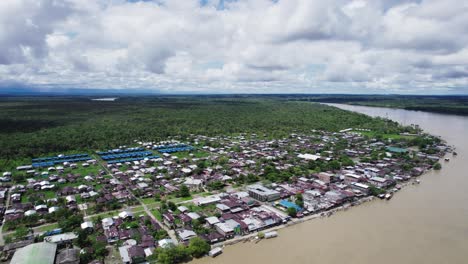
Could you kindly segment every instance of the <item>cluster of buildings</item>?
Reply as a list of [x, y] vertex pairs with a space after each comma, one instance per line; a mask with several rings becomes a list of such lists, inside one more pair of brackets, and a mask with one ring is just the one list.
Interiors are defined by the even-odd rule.
[[[139, 204], [144, 199], [153, 199], [158, 206], [150, 208], [159, 212], [159, 220], [154, 216], [134, 217], [132, 213], [125, 211], [117, 217], [104, 219], [99, 223], [84, 222], [81, 228], [91, 228], [100, 241], [111, 244], [121, 241], [123, 245], [119, 249], [122, 261], [130, 263], [146, 258], [157, 248], [179, 243], [188, 243], [192, 237], [200, 237], [213, 244], [239, 236], [267, 229], [289, 221], [288, 208], [294, 208], [298, 217], [313, 213], [320, 213], [341, 205], [355, 202], [378, 191], [393, 192], [401, 184], [431, 168], [450, 148], [441, 143], [435, 143], [423, 149], [413, 148], [407, 140], [369, 138], [352, 129], [339, 132], [313, 131], [308, 135], [291, 134], [288, 138], [271, 140], [254, 134], [250, 135], [210, 137], [194, 135], [187, 139], [188, 145], [177, 142], [135, 142], [139, 147], [118, 149], [104, 152], [88, 160], [33, 169], [25, 165], [13, 172], [4, 172], [0, 189], [0, 214], [6, 227], [12, 223], [28, 226], [57, 221], [54, 217], [60, 209], [91, 214]], [[176, 199], [182, 186], [186, 186], [192, 195], [191, 199], [182, 201]], [[172, 229], [176, 237], [154, 237], [154, 232], [163, 229]], [[160, 201], [176, 201], [176, 209], [160, 206]], [[24, 175], [23, 181], [12, 181], [14, 174]], [[128, 229], [127, 221], [132, 221], [140, 227]]]

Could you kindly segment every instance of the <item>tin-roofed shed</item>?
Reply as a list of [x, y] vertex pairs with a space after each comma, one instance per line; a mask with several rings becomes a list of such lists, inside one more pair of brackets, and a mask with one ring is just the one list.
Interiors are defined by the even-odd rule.
[[55, 243], [42, 242], [40, 243], [35, 243], [24, 247], [17, 250], [14, 255], [10, 263], [13, 264], [52, 264], [54, 263], [57, 247]]

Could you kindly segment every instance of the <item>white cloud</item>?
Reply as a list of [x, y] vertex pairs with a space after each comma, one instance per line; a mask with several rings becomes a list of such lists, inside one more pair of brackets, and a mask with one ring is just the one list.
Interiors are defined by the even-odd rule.
[[220, 1], [180, 0], [134, 1], [114, 0], [2, 0], [0, 7], [0, 83], [17, 83], [39, 87], [120, 88], [151, 88], [165, 92], [330, 92], [389, 93], [393, 92], [434, 93], [444, 92], [468, 93], [468, 31], [468, 4], [453, 0], [400, 1], [332, 0], [254, 0]]

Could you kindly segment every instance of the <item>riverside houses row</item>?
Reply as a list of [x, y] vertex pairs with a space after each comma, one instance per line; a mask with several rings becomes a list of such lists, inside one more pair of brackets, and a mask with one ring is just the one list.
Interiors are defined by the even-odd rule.
[[[44, 167], [21, 166], [15, 170], [3, 172], [0, 190], [0, 215], [4, 220], [4, 233], [19, 227], [33, 227], [38, 225], [55, 223], [70, 212], [84, 218], [80, 227], [93, 233], [93, 239], [108, 244], [120, 243], [119, 252], [123, 262], [136, 262], [146, 259], [157, 248], [179, 243], [187, 243], [194, 237], [200, 237], [212, 244], [270, 228], [311, 213], [321, 213], [346, 203], [353, 203], [364, 197], [397, 190], [401, 184], [431, 168], [450, 148], [436, 138], [424, 134], [418, 135], [429, 142], [422, 148], [415, 147], [411, 138], [397, 136], [390, 139], [380, 139], [368, 137], [352, 129], [340, 132], [312, 131], [308, 134], [292, 134], [285, 138], [272, 140], [262, 135], [248, 135], [211, 137], [194, 135], [184, 139], [184, 143], [174, 139], [163, 142], [149, 142], [135, 141], [132, 147], [123, 146], [117, 149], [89, 153], [86, 160], [58, 163]], [[39, 162], [63, 161], [58, 157], [42, 158]], [[14, 238], [12, 243], [17, 243], [24, 238]], [[112, 211], [111, 216], [105, 211]], [[144, 210], [142, 204], [149, 210]]]

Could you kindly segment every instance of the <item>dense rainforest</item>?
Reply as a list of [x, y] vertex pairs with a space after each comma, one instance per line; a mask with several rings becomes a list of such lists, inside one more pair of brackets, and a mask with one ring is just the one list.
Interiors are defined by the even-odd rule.
[[361, 114], [349, 112], [332, 107], [315, 103], [285, 100], [281, 98], [247, 96], [243, 97], [219, 97], [175, 96], [171, 97], [154, 96], [150, 97], [124, 97], [112, 102], [94, 101], [86, 97], [68, 97], [0, 98], [0, 157], [5, 165], [8, 160], [20, 158], [30, 158], [52, 153], [71, 151], [90, 151], [115, 147], [125, 144], [130, 144], [135, 140], [164, 140], [171, 136], [186, 136], [191, 134], [214, 135], [229, 135], [241, 133], [250, 133], [265, 134], [269, 137], [283, 137], [292, 132], [306, 132], [316, 129], [336, 131], [351, 127], [369, 128], [382, 131], [386, 130], [395, 132], [398, 128], [396, 123], [387, 120], [371, 118]]
[[357, 105], [380, 107], [401, 108], [401, 109], [423, 111], [461, 115], [468, 115], [468, 96], [440, 96], [404, 95], [294, 95], [288, 97], [288, 100], [297, 101], [323, 102], [336, 103], [341, 103]]

